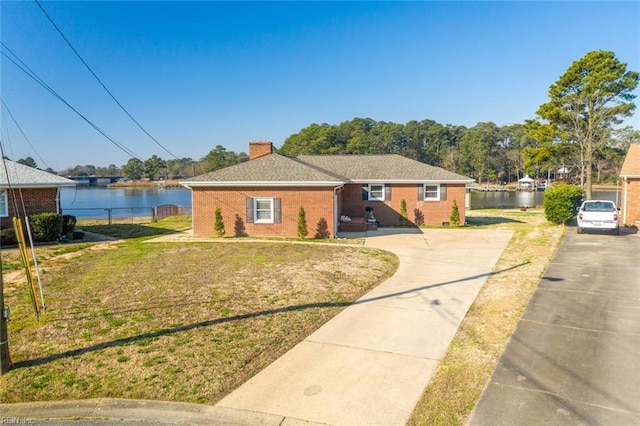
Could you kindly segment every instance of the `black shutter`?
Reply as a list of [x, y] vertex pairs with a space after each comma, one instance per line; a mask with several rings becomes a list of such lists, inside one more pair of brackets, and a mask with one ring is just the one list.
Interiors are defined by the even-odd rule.
[[391, 185], [387, 184], [385, 186], [385, 200], [391, 200]]
[[424, 192], [424, 185], [422, 184], [418, 184], [417, 187], [417, 197], [418, 201], [424, 201], [425, 197]]
[[281, 223], [281, 216], [282, 218], [281, 209], [281, 198], [275, 198], [273, 199], [274, 207], [274, 223]]
[[440, 184], [440, 201], [446, 201], [447, 199], [447, 185], [445, 184]]
[[365, 201], [369, 199], [368, 188], [368, 184], [363, 184], [362, 187], [362, 200], [366, 200]]
[[254, 203], [253, 198], [248, 197], [247, 199], [246, 197], [246, 223], [253, 223], [254, 221]]

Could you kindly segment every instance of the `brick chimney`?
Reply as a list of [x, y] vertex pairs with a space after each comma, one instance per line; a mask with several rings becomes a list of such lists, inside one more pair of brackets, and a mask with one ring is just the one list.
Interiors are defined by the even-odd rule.
[[271, 155], [273, 152], [273, 146], [272, 142], [266, 141], [251, 141], [249, 144], [249, 159], [251, 160], [262, 157], [267, 155]]

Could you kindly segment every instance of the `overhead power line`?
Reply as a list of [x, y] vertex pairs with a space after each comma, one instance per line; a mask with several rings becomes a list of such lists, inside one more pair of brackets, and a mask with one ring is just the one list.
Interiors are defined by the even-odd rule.
[[40, 9], [49, 21], [74, 53], [101, 86], [109, 95], [113, 100], [132, 121], [154, 142], [167, 153], [177, 160], [180, 159], [164, 146], [145, 129], [128, 111], [116, 98], [113, 94], [91, 68], [88, 64], [74, 47], [69, 40], [46, 11], [38, 0], [34, 0]]
[[[79, 116], [92, 127], [106, 138], [113, 144], [124, 152], [130, 157], [139, 158], [139, 156], [129, 149], [123, 144], [117, 141], [85, 116], [75, 108], [53, 89], [48, 85], [30, 68], [3, 42], [0, 41], [0, 45], [3, 47], [2, 54], [10, 61], [31, 78], [39, 84]], [[5, 50], [9, 52], [12, 56], [8, 55]]]
[[20, 132], [40, 161], [45, 167], [50, 168], [49, 166], [35, 148], [19, 124], [16, 120], [8, 106], [5, 101], [1, 96], [0, 101], [4, 107], [3, 114], [5, 109]]

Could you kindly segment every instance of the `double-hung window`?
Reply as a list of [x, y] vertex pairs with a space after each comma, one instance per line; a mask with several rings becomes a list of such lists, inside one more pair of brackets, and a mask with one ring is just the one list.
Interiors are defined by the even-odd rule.
[[273, 223], [274, 219], [273, 198], [254, 198], [254, 211], [255, 223]]
[[439, 201], [440, 199], [440, 185], [436, 184], [425, 184], [424, 187], [424, 200], [427, 201]]
[[371, 201], [384, 201], [385, 199], [385, 185], [383, 184], [370, 184], [368, 190], [368, 195], [369, 193], [368, 199]]
[[253, 198], [246, 198], [246, 223], [261, 223], [266, 224], [281, 223], [281, 198], [275, 197], [274, 198], [268, 197], [257, 197]]
[[5, 190], [0, 190], [0, 217], [7, 217], [8, 215], [8, 202], [7, 191]]

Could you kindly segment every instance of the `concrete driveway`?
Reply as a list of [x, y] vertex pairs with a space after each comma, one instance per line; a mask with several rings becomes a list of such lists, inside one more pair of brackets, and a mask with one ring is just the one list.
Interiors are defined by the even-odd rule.
[[56, 418], [101, 419], [81, 424], [121, 421], [150, 422], [154, 424], [177, 423], [223, 425], [286, 425], [318, 423], [336, 425], [400, 425], [405, 424], [485, 280], [494, 273], [494, 266], [512, 237], [512, 230], [460, 229], [414, 229], [383, 228], [365, 234], [365, 246], [384, 249], [396, 253], [401, 264], [395, 275], [351, 305], [295, 347], [214, 406], [154, 401], [109, 399], [0, 405], [2, 416], [32, 420]]
[[383, 228], [366, 234], [365, 246], [385, 249], [397, 253], [401, 265], [395, 275], [360, 299], [219, 403], [218, 407], [275, 415], [289, 421], [302, 421], [336, 425], [343, 424], [363, 424], [400, 425], [405, 423], [447, 349], [468, 309], [512, 236], [512, 230], [437, 229], [405, 230]]
[[621, 237], [597, 233], [577, 235], [574, 228], [570, 228], [537, 288], [470, 420], [469, 425], [640, 425], [640, 235], [628, 229], [621, 230]]

